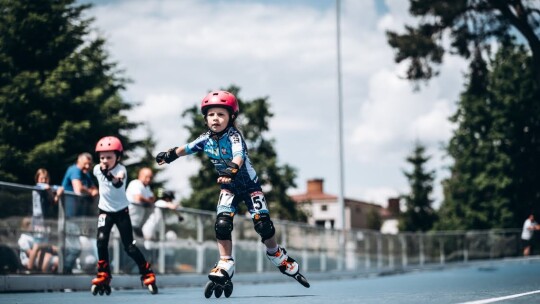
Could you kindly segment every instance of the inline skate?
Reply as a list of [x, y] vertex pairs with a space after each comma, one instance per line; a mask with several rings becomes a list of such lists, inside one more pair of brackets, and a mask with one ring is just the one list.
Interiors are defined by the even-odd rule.
[[302, 285], [307, 288], [311, 287], [306, 278], [299, 272], [299, 264], [295, 260], [288, 256], [286, 251], [283, 247], [279, 247], [275, 254], [266, 254], [269, 260], [284, 274], [288, 276], [292, 277]]
[[231, 280], [234, 274], [234, 261], [231, 257], [231, 259], [221, 259], [216, 265], [210, 272], [208, 276], [210, 281], [205, 286], [204, 294], [206, 298], [210, 298], [213, 293], [216, 298], [220, 298], [223, 293], [227, 299], [233, 293], [233, 284]]
[[158, 288], [156, 284], [156, 278], [154, 273], [150, 267], [150, 265], [147, 261], [140, 269], [141, 277], [141, 284], [147, 287], [150, 293], [153, 294], [157, 294], [158, 292]]
[[98, 270], [96, 278], [92, 279], [91, 291], [94, 296], [99, 293], [100, 296], [104, 294], [109, 295], [111, 294], [111, 290], [110, 283], [112, 278], [109, 267], [108, 263], [104, 260], [100, 260], [98, 263]]

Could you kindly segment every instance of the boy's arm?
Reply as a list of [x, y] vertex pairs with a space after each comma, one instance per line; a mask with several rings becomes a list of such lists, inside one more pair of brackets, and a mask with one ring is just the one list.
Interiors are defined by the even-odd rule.
[[101, 172], [108, 181], [110, 181], [115, 188], [119, 188], [122, 187], [124, 178], [125, 178], [125, 171], [121, 170], [114, 175], [110, 172], [112, 171], [108, 169], [106, 165], [100, 164], [100, 170]]
[[239, 156], [237, 156], [233, 158], [232, 162], [238, 165], [239, 169], [243, 165], [244, 161], [243, 157]]
[[227, 167], [226, 169], [219, 172], [219, 176], [217, 182], [221, 184], [226, 184], [231, 183], [238, 172], [241, 166], [243, 165], [244, 161], [243, 157], [239, 156], [235, 156], [233, 160], [227, 163]]

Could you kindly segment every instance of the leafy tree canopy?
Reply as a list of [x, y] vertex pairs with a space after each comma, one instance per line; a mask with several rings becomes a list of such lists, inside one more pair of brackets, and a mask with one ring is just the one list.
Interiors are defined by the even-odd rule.
[[[538, 31], [540, 27], [540, 13], [538, 1], [528, 0], [410, 0], [410, 14], [419, 19], [418, 26], [405, 26], [405, 32], [401, 34], [391, 31], [386, 32], [389, 45], [396, 50], [395, 61], [400, 62], [408, 59], [407, 79], [415, 81], [422, 80], [428, 80], [439, 73], [433, 66], [441, 64], [445, 52], [457, 54], [465, 58], [469, 58], [475, 53], [488, 50], [493, 41], [507, 41], [517, 37], [527, 44], [532, 52], [535, 69], [535, 78], [540, 84], [540, 41]], [[450, 40], [448, 45], [446, 38]]]

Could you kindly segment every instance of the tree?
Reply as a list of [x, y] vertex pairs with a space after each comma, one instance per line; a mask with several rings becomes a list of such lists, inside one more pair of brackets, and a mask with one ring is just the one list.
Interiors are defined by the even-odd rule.
[[[153, 153], [154, 147], [156, 146], [156, 142], [153, 138], [153, 134], [151, 130], [148, 130], [148, 135], [143, 139], [139, 141], [134, 141], [132, 145], [139, 147], [142, 153], [142, 155], [138, 155], [135, 157], [135, 161], [128, 164], [125, 164], [128, 172], [128, 182], [138, 178], [139, 170], [145, 167], [151, 168], [155, 178], [162, 170], [163, 172], [164, 168], [156, 166], [155, 157]], [[150, 185], [153, 190], [155, 195], [157, 195], [157, 190], [164, 187], [164, 181], [161, 181], [154, 178]]]
[[411, 155], [407, 157], [407, 162], [413, 166], [412, 171], [409, 172], [403, 171], [409, 182], [410, 188], [410, 194], [403, 195], [406, 205], [406, 211], [401, 214], [399, 221], [399, 231], [427, 231], [431, 229], [436, 219], [436, 214], [432, 207], [433, 200], [430, 197], [433, 190], [433, 184], [435, 175], [435, 171], [426, 171], [425, 166], [431, 157], [425, 156], [425, 148], [421, 143], [417, 142]]
[[76, 5], [74, 0], [34, 0], [30, 1], [0, 0], [0, 117], [0, 180], [29, 184], [33, 184], [33, 174], [38, 167], [45, 167], [50, 171], [52, 183], [59, 183], [68, 165], [75, 161], [77, 154], [87, 151], [93, 152], [97, 141], [103, 136], [112, 135], [119, 137], [128, 151], [139, 145], [130, 141], [126, 134], [139, 125], [129, 121], [125, 113], [132, 108], [132, 104], [125, 102], [118, 93], [130, 82], [110, 59], [104, 48], [104, 39], [90, 35], [92, 19], [84, 18], [83, 13], [90, 5]]
[[[417, 26], [406, 26], [404, 35], [391, 31], [387, 31], [387, 38], [390, 46], [396, 49], [395, 62], [401, 62], [408, 59], [407, 79], [415, 81], [422, 80], [428, 80], [439, 73], [432, 67], [441, 64], [445, 52], [457, 54], [468, 59], [474, 54], [489, 49], [494, 40], [507, 41], [521, 34], [531, 50], [533, 57], [533, 65], [536, 69], [534, 75], [536, 80], [540, 85], [540, 41], [537, 31], [540, 27], [540, 12], [538, 2], [525, 0], [410, 0], [410, 14], [421, 19]], [[447, 36], [450, 40], [449, 47], [446, 40]]]
[[[240, 108], [240, 114], [237, 122], [249, 149], [249, 156], [258, 174], [261, 185], [265, 190], [265, 196], [272, 214], [276, 218], [306, 221], [305, 215], [297, 208], [296, 203], [285, 193], [288, 189], [295, 186], [296, 170], [288, 165], [279, 165], [277, 161], [277, 154], [273, 147], [274, 141], [265, 137], [265, 133], [269, 130], [269, 120], [273, 115], [269, 110], [268, 98], [258, 98], [251, 101], [244, 101], [239, 98], [239, 87], [231, 86], [225, 90], [234, 94], [238, 99]], [[209, 210], [215, 210], [220, 188], [216, 182], [217, 174], [213, 166], [204, 153], [199, 153], [194, 156], [201, 163], [201, 170], [189, 179], [193, 190], [191, 196], [183, 201], [184, 206]], [[185, 126], [191, 135], [189, 140], [193, 140], [206, 131], [207, 129], [200, 113], [198, 106], [194, 106], [184, 112], [182, 116], [191, 118], [191, 124]]]
[[443, 182], [445, 197], [440, 210], [441, 220], [436, 226], [440, 229], [481, 229], [519, 227], [532, 209], [536, 207], [540, 198], [540, 191], [537, 186], [540, 175], [540, 161], [538, 157], [540, 150], [540, 111], [538, 87], [533, 77], [532, 58], [523, 47], [516, 47], [510, 44], [502, 46], [489, 66], [480, 56], [476, 56], [471, 65], [468, 84], [460, 99], [457, 112], [450, 120], [458, 125], [447, 147], [448, 154], [454, 160], [450, 177]]

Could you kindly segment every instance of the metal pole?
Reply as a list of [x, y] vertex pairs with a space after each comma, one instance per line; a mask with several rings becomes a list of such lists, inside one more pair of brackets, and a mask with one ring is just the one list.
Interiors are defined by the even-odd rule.
[[342, 82], [341, 59], [340, 18], [341, 2], [340, 0], [336, 0], [336, 8], [337, 50], [337, 69], [338, 91], [338, 136], [339, 144], [338, 142], [339, 160], [339, 192], [338, 201], [340, 213], [342, 234], [340, 240], [341, 257], [342, 263], [345, 263], [345, 250], [346, 246], [345, 241], [346, 231], [345, 233], [346, 225], [344, 195], [344, 176], [343, 169], [344, 165], [343, 148], [343, 126], [342, 119], [343, 121], [342, 98]]

